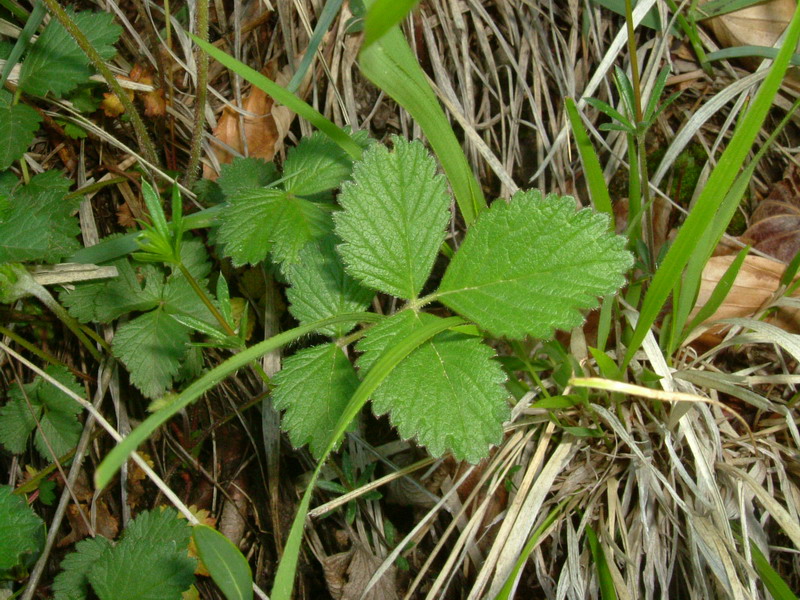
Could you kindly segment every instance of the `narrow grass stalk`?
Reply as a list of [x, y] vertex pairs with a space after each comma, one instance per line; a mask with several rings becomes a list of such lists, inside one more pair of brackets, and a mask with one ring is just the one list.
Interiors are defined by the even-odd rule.
[[259, 343], [233, 356], [192, 383], [166, 407], [152, 414], [135, 429], [110, 452], [98, 467], [95, 473], [95, 484], [98, 489], [105, 487], [131, 453], [164, 423], [230, 375], [268, 352], [281, 347], [320, 328], [340, 323], [365, 322], [376, 322], [383, 317], [374, 313], [357, 313], [337, 316], [294, 328]]
[[73, 38], [89, 59], [95, 69], [102, 75], [113, 92], [124, 106], [126, 113], [130, 118], [146, 160], [154, 165], [159, 165], [158, 155], [146, 127], [132, 101], [117, 80], [102, 58], [94, 48], [79, 27], [73, 22], [57, 0], [42, 0], [53, 15]]
[[291, 600], [300, 549], [306, 518], [314, 488], [324, 465], [330, 454], [339, 443], [350, 424], [380, 384], [404, 358], [423, 343], [437, 334], [465, 323], [461, 317], [449, 317], [424, 326], [387, 350], [368, 372], [348, 403], [337, 424], [324, 452], [323, 452], [304, 493], [287, 540], [285, 549], [279, 565], [271, 595], [272, 600]]
[[624, 360], [624, 365], [628, 364], [642, 343], [645, 336], [657, 318], [668, 297], [682, 276], [683, 270], [695, 252], [698, 241], [703, 239], [714, 224], [716, 213], [737, 177], [739, 170], [742, 166], [764, 121], [782, 81], [794, 49], [800, 38], [800, 9], [798, 9], [791, 20], [783, 46], [770, 72], [764, 80], [746, 115], [737, 127], [732, 138], [695, 203], [694, 207], [680, 229], [676, 238], [654, 276], [643, 301], [637, 325], [630, 339]]
[[[191, 189], [197, 177], [197, 172], [199, 167], [205, 121], [205, 110], [207, 94], [208, 66], [208, 54], [201, 50], [196, 54], [197, 74], [197, 80], [192, 141], [189, 160], [183, 185]], [[204, 41], [208, 42], [209, 28], [209, 5], [208, 0], [198, 0], [196, 4], [197, 18], [197, 36]]]

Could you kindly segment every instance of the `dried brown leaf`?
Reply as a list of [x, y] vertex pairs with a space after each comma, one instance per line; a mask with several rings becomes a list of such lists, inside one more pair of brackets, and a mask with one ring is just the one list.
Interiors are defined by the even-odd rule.
[[362, 545], [356, 544], [349, 551], [333, 555], [323, 559], [323, 568], [329, 591], [334, 600], [393, 600], [399, 598], [398, 592], [395, 584], [396, 568], [392, 566], [387, 570], [376, 584], [364, 595], [367, 584], [384, 561]]
[[784, 178], [773, 187], [769, 195], [761, 202], [753, 213], [750, 226], [742, 235], [742, 240], [757, 249], [787, 263], [800, 251], [800, 171], [792, 164]]

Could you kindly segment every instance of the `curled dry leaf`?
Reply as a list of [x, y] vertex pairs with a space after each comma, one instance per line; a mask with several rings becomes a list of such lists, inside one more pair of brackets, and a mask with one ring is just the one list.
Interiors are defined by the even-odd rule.
[[[270, 161], [280, 149], [296, 114], [283, 105], [274, 105], [273, 99], [260, 89], [252, 85], [249, 93], [242, 98], [241, 120], [238, 111], [230, 106], [226, 106], [213, 132], [213, 136], [240, 154]], [[292, 74], [288, 66], [276, 74], [276, 62], [272, 59], [261, 72], [280, 85], [285, 87], [291, 79]], [[220, 164], [231, 163], [234, 156], [221, 145], [212, 144], [213, 150]], [[299, 86], [297, 95], [302, 98], [309, 89], [311, 69]], [[215, 180], [219, 175], [208, 163], [204, 163], [204, 178]], [[243, 123], [243, 132], [240, 131], [240, 123]]]
[[[767, 308], [779, 286], [786, 265], [774, 260], [752, 255], [747, 256], [728, 296], [718, 309], [705, 323], [727, 318], [752, 317]], [[690, 316], [690, 321], [706, 303], [721, 278], [734, 260], [734, 256], [713, 256], [708, 262], [703, 272], [697, 303]], [[800, 333], [800, 310], [787, 307], [780, 307], [765, 320], [792, 333]], [[726, 327], [718, 325], [707, 330], [698, 338], [701, 343], [714, 345], [719, 342]], [[800, 296], [799, 290], [792, 296]]]
[[742, 240], [757, 249], [788, 264], [800, 250], [800, 170], [792, 164], [783, 179], [774, 185], [770, 193], [758, 206], [753, 213], [750, 227], [742, 234]]

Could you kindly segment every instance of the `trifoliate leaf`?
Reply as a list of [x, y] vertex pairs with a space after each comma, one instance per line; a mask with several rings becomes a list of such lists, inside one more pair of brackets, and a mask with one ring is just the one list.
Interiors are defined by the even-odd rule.
[[34, 109], [24, 104], [11, 105], [12, 95], [3, 88], [0, 92], [0, 170], [4, 170], [23, 155], [30, 145], [42, 119]]
[[221, 165], [221, 173], [217, 181], [224, 197], [231, 198], [243, 191], [262, 188], [274, 182], [277, 178], [277, 170], [274, 163], [251, 157], [244, 158], [236, 157], [232, 163]]
[[541, 338], [551, 337], [554, 328], [568, 330], [584, 321], [580, 310], [597, 307], [597, 297], [613, 292], [624, 283], [623, 273], [632, 265], [632, 257], [625, 249], [625, 238], [609, 233], [607, 217], [585, 209], [576, 212], [574, 198], [551, 195], [544, 198], [539, 190], [516, 193], [509, 204], [498, 200], [473, 223], [447, 270], [436, 295], [440, 301], [494, 335], [520, 338], [528, 335]]
[[62, 291], [59, 296], [62, 303], [75, 318], [82, 322], [93, 321], [103, 323], [107, 323], [129, 312], [149, 310], [159, 305], [164, 289], [163, 273], [154, 266], [149, 265], [141, 267], [139, 278], [130, 260], [122, 259], [109, 263], [117, 268], [118, 276], [104, 281], [74, 284], [74, 289]]
[[445, 236], [445, 228], [450, 216], [450, 200], [446, 191], [444, 177], [436, 174], [436, 164], [420, 142], [409, 142], [395, 136], [393, 152], [377, 143], [365, 151], [362, 160], [354, 166], [352, 182], [343, 183], [339, 201], [344, 210], [335, 214], [336, 232], [345, 243], [338, 248], [349, 273], [369, 287], [405, 299], [416, 298], [429, 276], [436, 256]]
[[23, 496], [13, 494], [13, 489], [9, 486], [0, 486], [0, 574], [19, 565], [28, 564], [31, 557], [35, 557], [41, 550], [44, 539], [44, 523], [27, 504]]
[[[339, 187], [350, 175], [353, 164], [352, 158], [328, 136], [320, 132], [316, 132], [310, 136], [303, 138], [298, 145], [289, 152], [283, 167], [283, 187], [294, 196], [310, 196]], [[367, 146], [367, 132], [358, 132], [353, 136], [359, 145]]]
[[[403, 438], [417, 438], [435, 457], [449, 451], [457, 458], [474, 463], [485, 457], [491, 445], [499, 444], [502, 439], [502, 424], [510, 414], [504, 382], [506, 377], [498, 363], [491, 359], [495, 352], [477, 338], [447, 330], [435, 336], [411, 353], [396, 366], [373, 394], [373, 410], [378, 414], [389, 413], [391, 421]], [[362, 369], [369, 368], [388, 347], [415, 329], [438, 318], [433, 315], [406, 310], [380, 323], [367, 332], [357, 348], [365, 353], [358, 362]]]
[[[51, 19], [45, 29], [31, 48], [21, 68], [19, 79], [19, 87], [28, 94], [43, 96], [51, 91], [59, 97], [87, 80], [92, 73], [89, 67], [89, 60], [72, 37], [63, 27], [57, 19]], [[68, 10], [69, 15], [103, 59], [111, 59], [116, 53], [114, 46], [121, 33], [121, 28], [113, 22], [113, 16], [109, 13], [75, 12]]]
[[88, 538], [79, 542], [75, 546], [75, 551], [67, 555], [61, 563], [62, 572], [55, 577], [53, 583], [53, 591], [55, 595], [55, 600], [87, 600], [89, 592], [89, 585], [88, 574], [100, 557], [108, 550], [112, 548], [111, 542], [103, 536], [98, 536], [94, 538]]
[[[318, 242], [306, 245], [299, 253], [297, 263], [289, 267], [286, 272], [287, 278], [291, 286], [286, 293], [290, 303], [289, 310], [298, 321], [303, 324], [341, 314], [359, 312], [366, 309], [374, 296], [374, 292], [364, 287], [346, 273], [340, 258], [335, 249], [338, 240], [331, 234]], [[334, 337], [340, 337], [350, 331], [356, 323], [340, 324], [321, 329], [317, 332]]]
[[123, 363], [130, 373], [131, 382], [148, 398], [154, 399], [159, 397], [171, 387], [174, 377], [178, 374], [181, 362], [186, 355], [189, 338], [189, 329], [176, 321], [161, 307], [134, 319], [117, 330], [112, 345], [113, 352]]
[[281, 428], [287, 431], [294, 446], [299, 447], [307, 443], [313, 455], [317, 458], [321, 457], [350, 398], [360, 383], [350, 362], [339, 347], [333, 343], [302, 350], [284, 361], [283, 367], [272, 380], [276, 387], [273, 396], [275, 409], [285, 410]]
[[60, 258], [72, 254], [78, 247], [77, 236], [80, 230], [76, 219], [72, 214], [77, 202], [63, 199], [71, 183], [59, 173], [52, 170], [33, 177], [28, 185], [17, 187], [12, 193], [9, 199], [10, 206], [0, 224], [0, 262], [46, 261], [57, 262]]
[[[70, 450], [77, 444], [82, 428], [77, 418], [81, 410], [80, 405], [68, 395], [37, 375], [34, 381], [23, 386], [25, 392], [15, 385], [9, 391], [9, 402], [0, 409], [0, 441], [10, 452], [19, 453], [24, 452], [29, 435], [36, 429], [35, 441], [36, 448], [45, 459], [52, 460], [52, 455], [42, 436], [46, 437], [56, 456], [61, 456]], [[56, 366], [48, 366], [45, 372], [78, 395], [82, 395], [83, 391], [67, 368]], [[35, 428], [37, 418], [42, 430]]]
[[229, 205], [220, 216], [219, 241], [225, 244], [225, 254], [230, 257], [235, 265], [256, 264], [264, 260], [271, 250], [274, 259], [281, 262], [295, 262], [299, 251], [304, 245], [327, 234], [332, 228], [329, 206], [296, 197], [278, 189], [246, 189], [229, 198]]
[[131, 522], [122, 539], [116, 546], [107, 549], [90, 568], [88, 578], [94, 591], [101, 600], [180, 600], [182, 592], [193, 584], [196, 560], [188, 556], [188, 541], [192, 531], [186, 522], [178, 519], [173, 508], [141, 514]]

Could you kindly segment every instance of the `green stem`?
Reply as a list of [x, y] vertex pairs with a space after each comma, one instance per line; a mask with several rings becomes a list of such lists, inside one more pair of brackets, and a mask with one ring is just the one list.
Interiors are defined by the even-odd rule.
[[[78, 338], [92, 356], [98, 363], [102, 362], [103, 357], [91, 341], [87, 338], [78, 321], [71, 316], [55, 299], [46, 288], [37, 284], [29, 288], [29, 292], [39, 300], [61, 320]], [[104, 340], [102, 343], [107, 350], [107, 345]], [[100, 338], [96, 338], [95, 341], [100, 341]]]
[[46, 352], [40, 349], [35, 345], [20, 336], [11, 330], [1, 325], [0, 326], [0, 335], [8, 337], [16, 343], [44, 361], [57, 366], [68, 367], [63, 362]]
[[224, 317], [214, 304], [183, 263], [179, 263], [179, 268], [182, 274], [200, 299], [220, 325], [227, 335], [235, 337], [236, 334]]
[[159, 164], [157, 153], [154, 145], [141, 118], [132, 101], [117, 80], [100, 55], [91, 44], [86, 36], [72, 20], [57, 0], [43, 0], [52, 14], [73, 38], [81, 49], [87, 56], [94, 67], [104, 78], [111, 89], [121, 102], [130, 118], [146, 160], [155, 166]]
[[[642, 196], [643, 214], [645, 221], [645, 242], [649, 250], [649, 256], [651, 272], [655, 272], [654, 238], [652, 223], [652, 211], [647, 171], [645, 141], [646, 133], [643, 123], [643, 116], [640, 75], [637, 51], [634, 34], [634, 28], [632, 0], [625, 0], [626, 22], [628, 34], [628, 45], [631, 68], [631, 79], [634, 95], [634, 106], [636, 126], [636, 138], [638, 163]], [[636, 168], [631, 164], [631, 169]]]
[[63, 199], [66, 201], [101, 190], [105, 187], [128, 181], [130, 181], [125, 177], [120, 176], [96, 182], [85, 186], [67, 194]]
[[[196, 55], [197, 73], [197, 81], [193, 135], [189, 161], [185, 178], [184, 185], [190, 189], [196, 179], [202, 147], [202, 139], [205, 122], [204, 115], [207, 93], [208, 65], [208, 54], [200, 49]], [[208, 41], [209, 23], [209, 17], [208, 0], [197, 0], [197, 34], [199, 38], [206, 42]]]

